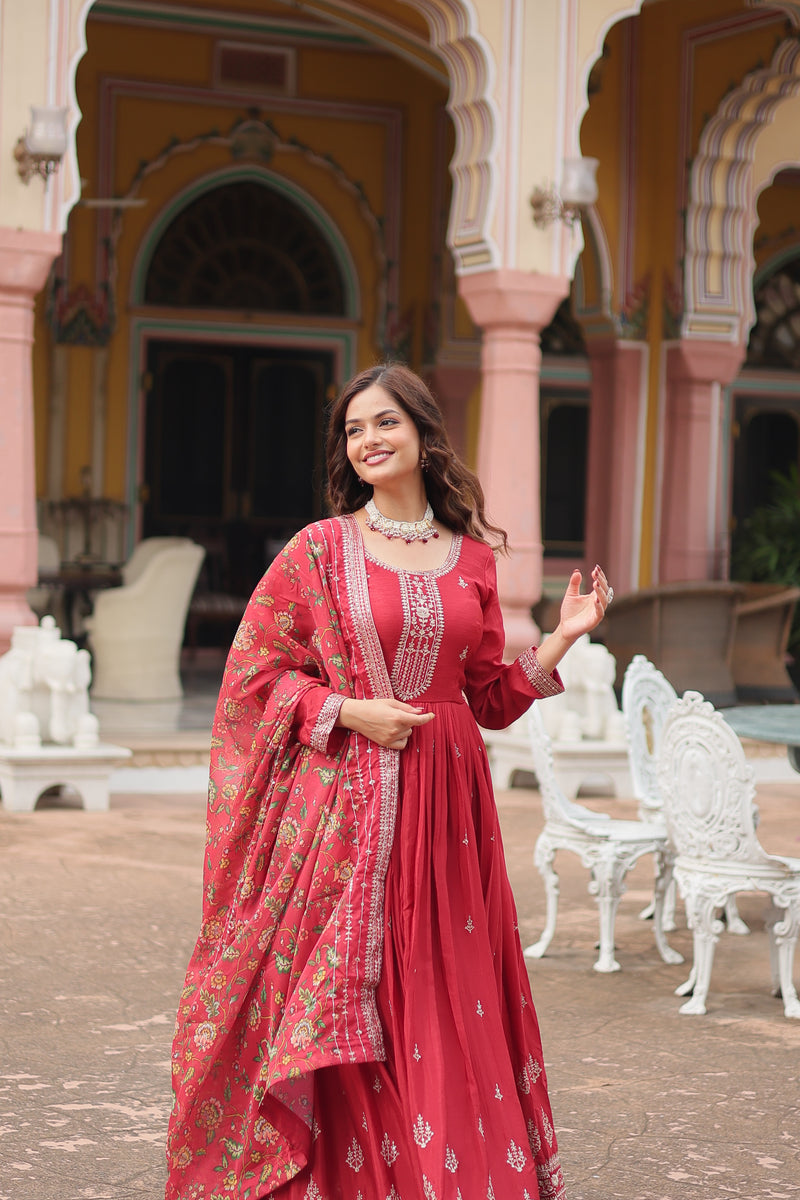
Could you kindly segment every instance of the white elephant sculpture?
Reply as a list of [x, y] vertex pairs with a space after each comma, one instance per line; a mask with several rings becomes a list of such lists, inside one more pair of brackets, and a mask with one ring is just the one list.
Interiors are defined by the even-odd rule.
[[89, 712], [88, 690], [91, 679], [90, 654], [71, 641], [61, 638], [60, 630], [51, 616], [44, 616], [39, 626], [18, 627], [13, 630], [10, 650], [0, 658], [0, 743], [20, 747], [34, 748], [44, 742], [88, 748], [98, 743], [98, 726], [96, 718]]

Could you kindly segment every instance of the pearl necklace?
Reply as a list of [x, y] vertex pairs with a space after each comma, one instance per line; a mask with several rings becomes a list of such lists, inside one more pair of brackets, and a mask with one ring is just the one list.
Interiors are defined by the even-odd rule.
[[370, 499], [365, 506], [367, 528], [380, 533], [388, 539], [402, 538], [407, 544], [417, 541], [425, 543], [431, 538], [438, 538], [439, 534], [433, 525], [434, 513], [429, 502], [422, 518], [413, 522], [390, 519], [382, 514], [375, 503], [374, 499]]

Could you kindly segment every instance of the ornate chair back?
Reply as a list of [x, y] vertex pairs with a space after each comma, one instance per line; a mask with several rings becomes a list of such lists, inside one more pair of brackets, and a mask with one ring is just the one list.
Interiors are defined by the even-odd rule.
[[535, 773], [537, 777], [546, 822], [576, 827], [588, 821], [596, 822], [604, 816], [571, 801], [566, 796], [557, 781], [552, 752], [552, 743], [537, 702], [534, 702], [528, 712], [529, 738]]
[[675, 690], [662, 673], [643, 655], [635, 655], [625, 672], [622, 690], [622, 708], [628, 736], [630, 764], [634, 793], [639, 803], [639, 816], [641, 820], [663, 821], [662, 804], [658, 780], [658, 759], [662, 730], [668, 711], [678, 698]]
[[755, 832], [754, 778], [738, 736], [711, 704], [698, 693], [689, 691], [672, 706], [663, 726], [658, 767], [658, 775], [668, 833], [680, 859], [713, 872], [714, 864], [738, 863], [769, 865], [775, 861], [761, 847]]

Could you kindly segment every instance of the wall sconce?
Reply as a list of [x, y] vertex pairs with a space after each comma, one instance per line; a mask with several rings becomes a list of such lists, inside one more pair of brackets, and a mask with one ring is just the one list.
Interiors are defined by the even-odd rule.
[[30, 129], [17, 140], [14, 151], [19, 177], [27, 184], [35, 173], [46, 180], [58, 167], [67, 149], [67, 108], [51, 106], [32, 107]]
[[596, 174], [599, 163], [595, 157], [564, 159], [560, 194], [552, 187], [534, 189], [530, 199], [534, 224], [540, 228], [545, 228], [555, 221], [561, 221], [570, 226], [574, 225], [584, 211], [596, 202], [598, 194]]

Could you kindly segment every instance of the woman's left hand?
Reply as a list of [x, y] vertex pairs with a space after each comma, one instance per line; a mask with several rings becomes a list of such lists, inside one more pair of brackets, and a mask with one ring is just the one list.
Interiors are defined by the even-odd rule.
[[598, 565], [592, 570], [592, 588], [586, 594], [581, 593], [582, 573], [576, 569], [572, 574], [561, 605], [559, 625], [539, 647], [537, 653], [540, 664], [549, 674], [553, 671], [569, 648], [580, 637], [591, 632], [601, 621], [609, 604], [613, 598], [613, 590], [608, 583], [602, 568]]
[[585, 594], [580, 593], [582, 577], [580, 570], [575, 570], [572, 574], [562, 602], [560, 613], [560, 631], [568, 641], [575, 641], [581, 636], [592, 631], [600, 623], [613, 596], [613, 592], [601, 567], [597, 564], [591, 573], [592, 583], [591, 590]]

